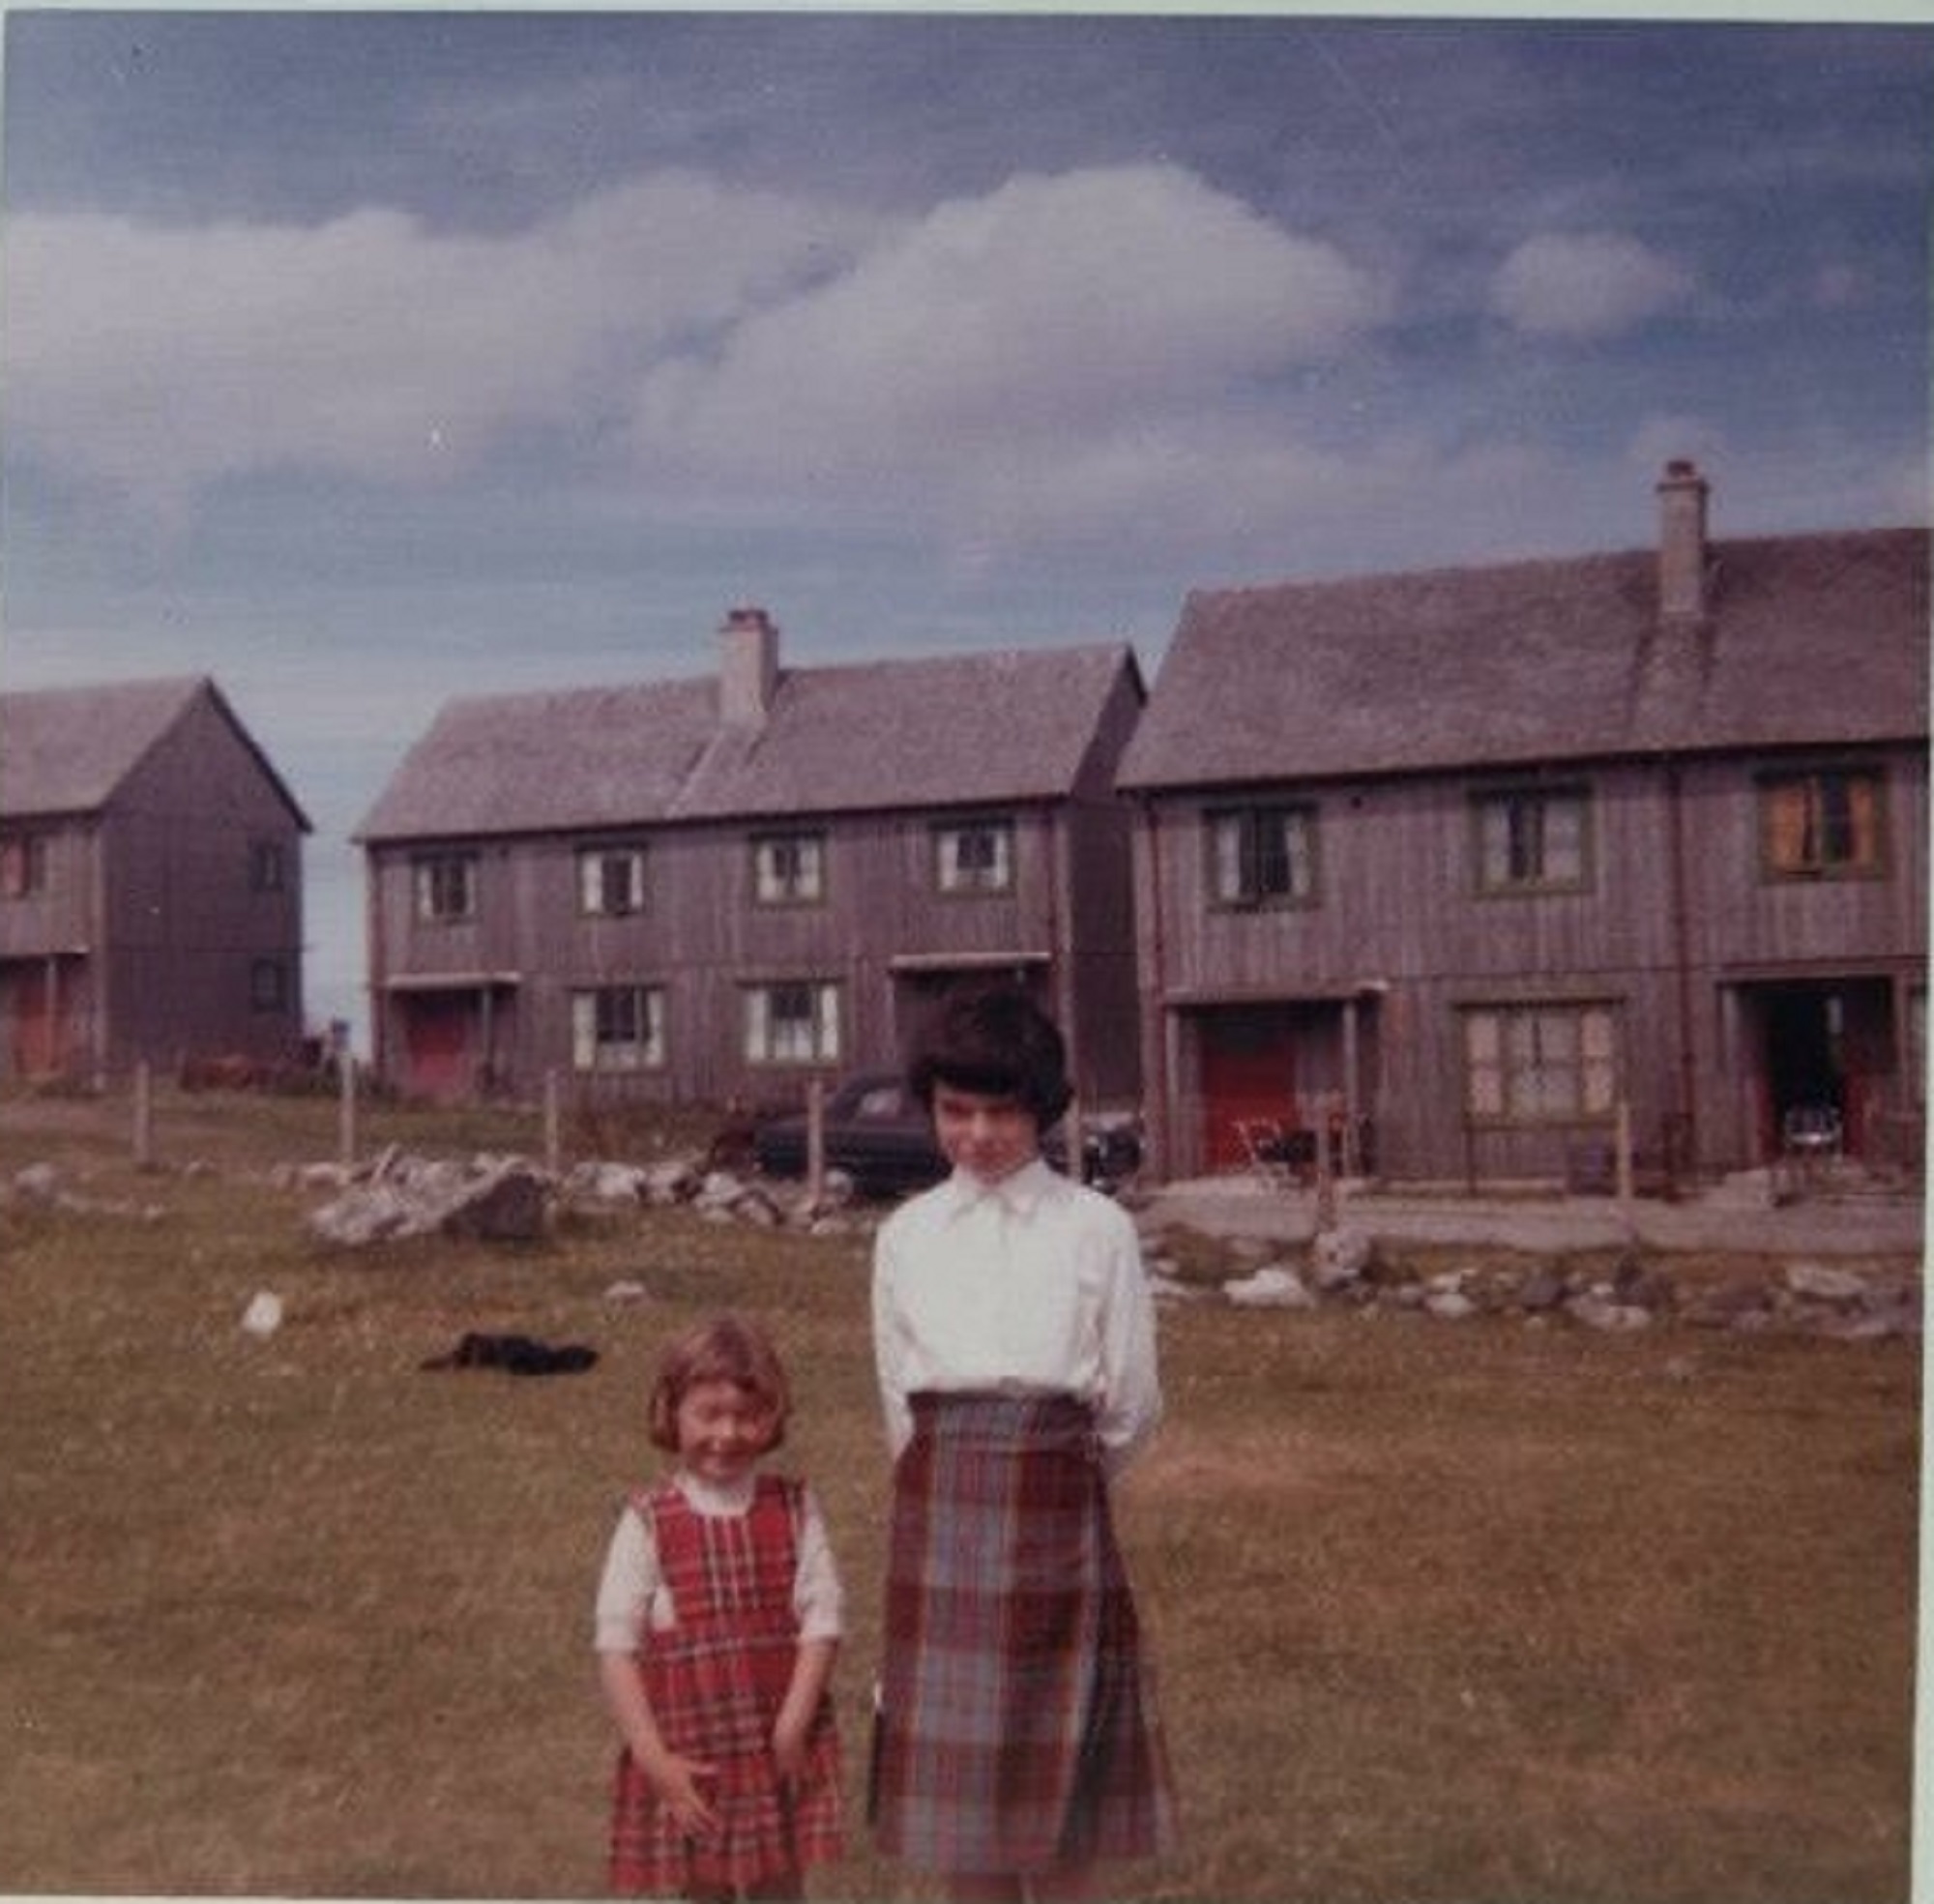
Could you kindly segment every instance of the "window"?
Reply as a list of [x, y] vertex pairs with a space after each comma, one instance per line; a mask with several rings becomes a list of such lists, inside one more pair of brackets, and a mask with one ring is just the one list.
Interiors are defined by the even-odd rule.
[[753, 1063], [821, 1064], [837, 1062], [841, 1054], [839, 990], [835, 984], [806, 981], [755, 987], [746, 993], [746, 1057]]
[[0, 839], [0, 899], [22, 899], [44, 893], [46, 887], [47, 869], [46, 840], [44, 836], [30, 834], [12, 834]]
[[417, 917], [424, 922], [454, 923], [476, 917], [476, 860], [472, 854], [451, 854], [421, 860], [414, 864]]
[[577, 861], [579, 913], [588, 917], [628, 917], [644, 909], [644, 852], [639, 847], [594, 847], [580, 850]]
[[1293, 806], [1222, 811], [1209, 815], [1211, 888], [1216, 903], [1230, 906], [1312, 903], [1315, 895], [1316, 811], [1311, 807]]
[[1883, 803], [1881, 776], [1875, 771], [1827, 769], [1765, 776], [1760, 783], [1765, 864], [1775, 878], [1813, 878], [1877, 873], [1881, 865]]
[[1489, 893], [1582, 889], [1589, 882], [1588, 800], [1583, 791], [1576, 789], [1510, 789], [1478, 796], [1476, 803], [1479, 889]]
[[1463, 1015], [1467, 1109], [1472, 1118], [1493, 1122], [1526, 1124], [1610, 1116], [1616, 1103], [1616, 1015], [1611, 1005], [1551, 1005], [1469, 1009]]
[[275, 1011], [286, 1009], [289, 999], [288, 968], [280, 958], [263, 957], [252, 961], [250, 975], [250, 1000], [252, 1009], [263, 1011]]
[[938, 830], [935, 836], [937, 886], [943, 893], [1007, 893], [1013, 888], [1013, 828], [1008, 820], [973, 821]]
[[767, 835], [753, 841], [754, 896], [760, 904], [813, 904], [823, 899], [825, 892], [825, 857], [823, 836], [811, 833]]
[[616, 985], [573, 992], [571, 999], [573, 1066], [579, 1071], [634, 1070], [661, 1067], [665, 1061], [663, 994], [658, 987], [633, 985]]
[[251, 892], [273, 893], [283, 892], [286, 881], [285, 858], [281, 842], [274, 839], [258, 839], [251, 842], [249, 852], [249, 883]]

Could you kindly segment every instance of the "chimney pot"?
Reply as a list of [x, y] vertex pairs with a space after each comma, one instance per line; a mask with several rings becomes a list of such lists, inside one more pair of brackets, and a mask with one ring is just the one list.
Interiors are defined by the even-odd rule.
[[771, 710], [778, 676], [778, 629], [763, 606], [739, 605], [729, 608], [720, 630], [720, 716], [727, 724], [759, 726]]
[[1710, 487], [1691, 459], [1676, 458], [1668, 461], [1656, 490], [1659, 500], [1659, 608], [1665, 618], [1698, 619], [1707, 613], [1707, 580], [1709, 570], [1707, 546], [1707, 506]]

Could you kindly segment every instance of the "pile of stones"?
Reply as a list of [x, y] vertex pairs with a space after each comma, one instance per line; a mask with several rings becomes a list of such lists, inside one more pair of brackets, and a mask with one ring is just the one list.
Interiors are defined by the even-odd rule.
[[1345, 1227], [1319, 1234], [1305, 1256], [1280, 1257], [1257, 1244], [1231, 1245], [1238, 1259], [1248, 1258], [1246, 1273], [1216, 1282], [1185, 1276], [1158, 1233], [1149, 1238], [1149, 1262], [1158, 1300], [1173, 1302], [1219, 1301], [1242, 1307], [1300, 1311], [1352, 1309], [1368, 1314], [1416, 1315], [1447, 1323], [1502, 1317], [1538, 1326], [1567, 1323], [1604, 1333], [1629, 1333], [1670, 1325], [1737, 1333], [1813, 1334], [1851, 1341], [1919, 1336], [1922, 1325], [1920, 1274], [1913, 1271], [1869, 1270], [1798, 1261], [1712, 1274], [1682, 1274], [1656, 1261], [1629, 1255], [1612, 1265], [1530, 1259], [1419, 1271], [1382, 1258], [1366, 1234]]

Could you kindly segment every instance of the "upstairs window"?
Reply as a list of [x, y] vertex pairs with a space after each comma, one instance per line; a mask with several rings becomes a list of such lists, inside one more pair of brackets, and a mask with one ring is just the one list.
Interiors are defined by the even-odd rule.
[[577, 858], [578, 911], [585, 917], [623, 918], [644, 910], [644, 851], [636, 846], [600, 846], [580, 849]]
[[1475, 802], [1479, 890], [1486, 894], [1582, 890], [1589, 882], [1589, 802], [1582, 789], [1508, 789], [1479, 795]]
[[935, 835], [936, 883], [941, 893], [950, 894], [1009, 893], [1013, 887], [1013, 827], [1007, 820], [979, 820], [938, 829]]
[[828, 982], [800, 981], [751, 987], [745, 994], [745, 1054], [749, 1062], [764, 1064], [830, 1064], [838, 1062], [841, 1052], [839, 987]]
[[425, 923], [450, 923], [475, 919], [477, 907], [477, 865], [474, 854], [449, 854], [421, 859], [414, 865], [416, 913], [419, 920]]
[[259, 893], [280, 893], [287, 884], [286, 856], [281, 842], [276, 839], [258, 838], [250, 843], [249, 874], [250, 890]]
[[652, 986], [613, 985], [573, 992], [571, 998], [573, 1066], [579, 1071], [614, 1071], [657, 1069], [665, 1063], [664, 1002], [661, 990]]
[[756, 901], [763, 905], [789, 905], [815, 904], [825, 897], [825, 842], [822, 835], [799, 833], [764, 835], [752, 841], [753, 891]]
[[1824, 769], [1762, 776], [1760, 787], [1764, 864], [1774, 878], [1830, 878], [1877, 874], [1882, 864], [1883, 785], [1880, 774], [1872, 770]]
[[1313, 904], [1316, 891], [1316, 809], [1306, 806], [1272, 806], [1212, 812], [1208, 817], [1210, 885], [1214, 902], [1224, 907]]
[[1614, 1113], [1616, 1096], [1616, 1016], [1614, 1008], [1606, 1004], [1542, 1005], [1469, 1009], [1462, 1014], [1467, 1110], [1472, 1119], [1496, 1124], [1526, 1124], [1602, 1119]]
[[45, 892], [47, 883], [47, 855], [45, 838], [40, 835], [17, 833], [0, 836], [0, 899], [17, 900], [32, 897]]

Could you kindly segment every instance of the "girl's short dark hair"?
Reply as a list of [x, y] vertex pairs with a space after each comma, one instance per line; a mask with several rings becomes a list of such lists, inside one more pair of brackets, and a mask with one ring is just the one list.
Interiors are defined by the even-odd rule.
[[930, 1111], [936, 1084], [1017, 1101], [1030, 1111], [1042, 1130], [1057, 1123], [1071, 1101], [1065, 1042], [1057, 1026], [1026, 993], [1010, 986], [959, 993], [944, 1007], [918, 1048], [909, 1071], [910, 1089]]
[[715, 1381], [729, 1382], [754, 1399], [770, 1415], [770, 1434], [764, 1445], [766, 1452], [781, 1445], [790, 1409], [789, 1386], [777, 1351], [762, 1330], [741, 1317], [726, 1315], [699, 1324], [673, 1340], [664, 1351], [649, 1408], [649, 1434], [654, 1445], [668, 1451], [678, 1452], [677, 1413], [687, 1395], [698, 1385]]

